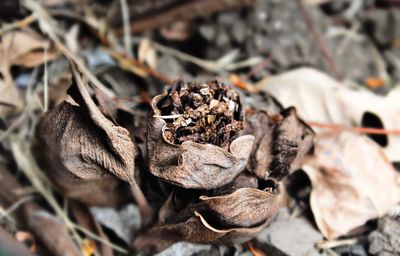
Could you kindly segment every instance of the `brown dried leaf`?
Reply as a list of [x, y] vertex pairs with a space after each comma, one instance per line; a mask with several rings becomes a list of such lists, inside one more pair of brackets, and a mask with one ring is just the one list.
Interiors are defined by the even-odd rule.
[[185, 241], [201, 243], [227, 244], [238, 243], [242, 243], [251, 239], [257, 235], [262, 229], [266, 227], [273, 218], [280, 206], [280, 198], [278, 192], [268, 192], [252, 188], [241, 188], [230, 194], [223, 196], [211, 197], [201, 196], [201, 202], [190, 206], [179, 213], [167, 224], [157, 226], [137, 238], [134, 243], [135, 248], [159, 251], [164, 249], [176, 241]]
[[2, 35], [0, 45], [0, 72], [4, 79], [4, 83], [1, 79], [0, 86], [0, 111], [0, 115], [6, 114], [10, 111], [17, 107], [17, 108], [22, 106], [22, 99], [13, 81], [10, 69], [13, 65], [17, 65], [25, 67], [33, 67], [44, 63], [45, 59], [44, 49], [48, 48], [47, 57], [48, 62], [58, 56], [58, 52], [50, 47], [50, 42], [42, 38], [32, 31], [26, 30], [19, 30], [17, 31], [11, 31]]
[[41, 119], [37, 127], [38, 135], [38, 146], [43, 150], [35, 152], [40, 153], [39, 162], [44, 169], [53, 181], [66, 197], [75, 199], [90, 205], [106, 205], [118, 203], [126, 199], [129, 194], [127, 190], [115, 175], [108, 171], [111, 167], [119, 169], [119, 165], [102, 138], [104, 134], [90, 119], [87, 115], [80, 107], [74, 106], [67, 102], [63, 102], [54, 109], [44, 115]]
[[135, 156], [135, 148], [127, 130], [116, 125], [103, 114], [95, 104], [86, 88], [82, 75], [74, 69], [74, 83], [68, 91], [80, 106], [74, 106], [66, 101], [44, 115], [37, 126], [39, 147], [41, 147], [40, 156], [41, 163], [55, 183], [67, 196], [91, 205], [110, 205], [118, 203], [126, 199], [129, 194], [119, 179], [123, 180], [133, 185], [135, 184], [134, 162]]
[[58, 56], [58, 52], [53, 48], [51, 46], [50, 42], [32, 31], [24, 30], [19, 30], [17, 31], [11, 31], [6, 33], [2, 36], [2, 40], [0, 44], [0, 66], [2, 71], [5, 68], [9, 68], [13, 65], [17, 65], [25, 67], [33, 67], [44, 63], [45, 59], [45, 55], [44, 50], [48, 48], [47, 57], [48, 61], [53, 59]]
[[353, 230], [365, 224], [368, 220], [382, 216], [393, 206], [399, 202], [399, 189], [396, 183], [396, 172], [381, 148], [367, 137], [349, 132], [344, 132], [337, 134], [326, 134], [318, 137], [315, 149], [315, 155], [303, 168], [310, 178], [313, 187], [310, 198], [311, 206], [317, 225], [323, 234], [330, 240], [340, 236], [348, 234]]
[[209, 210], [217, 214], [217, 218], [230, 225], [241, 227], [251, 227], [259, 224], [265, 221], [266, 217], [272, 215], [278, 210], [279, 206], [278, 202], [276, 199], [276, 194], [252, 188], [241, 188], [229, 195], [212, 197], [202, 196], [200, 198], [205, 204]]
[[304, 157], [310, 150], [313, 144], [313, 140], [315, 135], [312, 129], [298, 117], [295, 108], [291, 107], [282, 111], [279, 115], [272, 117], [263, 111], [257, 111], [248, 115], [246, 120], [244, 134], [254, 134], [256, 139], [253, 148], [249, 161], [248, 169], [253, 171], [259, 178], [265, 179], [269, 177], [280, 180], [301, 166]]

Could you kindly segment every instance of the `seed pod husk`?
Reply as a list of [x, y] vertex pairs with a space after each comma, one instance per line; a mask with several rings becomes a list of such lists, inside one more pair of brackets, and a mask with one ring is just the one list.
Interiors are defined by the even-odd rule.
[[213, 189], [231, 182], [245, 167], [253, 144], [254, 136], [248, 135], [238, 137], [237, 132], [243, 127], [240, 97], [231, 89], [218, 82], [212, 82], [204, 84], [188, 83], [177, 81], [171, 89], [152, 99], [152, 115], [149, 120], [148, 135], [149, 168], [152, 174], [171, 183], [185, 188], [204, 189]]

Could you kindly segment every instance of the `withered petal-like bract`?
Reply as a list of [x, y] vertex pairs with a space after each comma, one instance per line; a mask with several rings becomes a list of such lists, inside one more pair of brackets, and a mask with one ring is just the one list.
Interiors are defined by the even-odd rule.
[[148, 136], [149, 168], [152, 174], [162, 179], [171, 183], [185, 188], [202, 189], [213, 189], [224, 185], [231, 182], [245, 167], [253, 145], [254, 136], [250, 135], [241, 136], [232, 141], [228, 150], [211, 144], [202, 144], [190, 141], [185, 141], [180, 145], [176, 145], [169, 142], [164, 138], [163, 134], [166, 123], [162, 118], [158, 116], [160, 114], [156, 107], [158, 101], [162, 95], [153, 98], [153, 116], [149, 119]]
[[213, 197], [200, 196], [200, 203], [190, 206], [179, 213], [167, 223], [158, 225], [138, 237], [134, 243], [135, 248], [144, 248], [156, 252], [164, 249], [173, 243], [179, 241], [186, 241], [200, 243], [225, 244], [233, 244], [242, 243], [253, 238], [272, 221], [281, 204], [280, 192], [269, 192], [252, 188], [241, 188], [228, 195]]
[[254, 134], [256, 139], [253, 148], [249, 161], [248, 169], [253, 171], [260, 179], [273, 178], [279, 180], [285, 177], [293, 171], [301, 167], [302, 161], [304, 157], [311, 149], [315, 135], [314, 131], [303, 121], [298, 117], [295, 108], [291, 107], [282, 111], [278, 116], [272, 117], [263, 111], [256, 111], [255, 113], [247, 115], [245, 129], [241, 134]]
[[126, 129], [115, 124], [100, 111], [91, 97], [79, 73], [75, 71], [75, 80], [68, 92], [80, 106], [75, 106], [68, 102], [64, 102], [48, 112], [40, 120], [37, 127], [38, 141], [35, 152], [40, 164], [47, 172], [56, 185], [66, 196], [91, 205], [111, 205], [121, 202], [130, 195], [129, 191], [121, 180], [132, 184], [135, 176], [134, 169], [135, 147]]

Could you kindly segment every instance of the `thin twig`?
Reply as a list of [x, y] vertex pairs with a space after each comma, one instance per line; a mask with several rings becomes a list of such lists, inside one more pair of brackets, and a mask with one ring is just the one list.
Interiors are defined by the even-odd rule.
[[321, 53], [325, 58], [329, 65], [330, 65], [332, 72], [336, 79], [341, 80], [341, 75], [340, 75], [336, 66], [332, 58], [322, 40], [319, 33], [316, 29], [305, 7], [304, 8], [303, 0], [296, 0], [296, 1], [305, 21], [308, 28], [311, 32], [318, 46]]
[[[133, 20], [132, 19], [130, 24], [132, 33], [136, 33], [161, 27], [169, 24], [175, 21], [179, 16], [179, 20], [188, 20], [193, 19], [197, 17], [205, 16], [219, 11], [231, 9], [243, 6], [248, 6], [252, 5], [257, 1], [253, 0], [225, 0], [221, 1], [211, 0], [199, 0], [195, 1], [178, 1], [179, 3], [174, 5], [171, 7], [164, 8], [160, 11], [155, 12], [148, 14], [141, 18]], [[124, 32], [123, 29], [116, 29], [116, 36], [122, 36]]]
[[128, 0], [120, 0], [121, 9], [122, 13], [123, 25], [124, 37], [123, 37], [125, 49], [128, 56], [131, 58], [133, 57], [132, 46], [130, 27], [129, 14], [129, 7], [127, 1]]
[[62, 34], [59, 30], [56, 22], [49, 14], [40, 4], [33, 0], [23, 0], [21, 3], [28, 9], [37, 15], [39, 24], [42, 31], [48, 35], [55, 45], [63, 54], [66, 57], [72, 62], [76, 64], [80, 71], [86, 75], [90, 82], [102, 91], [109, 97], [111, 98], [115, 96], [115, 94], [97, 79], [93, 74], [83, 63], [79, 58], [75, 55], [63, 44], [58, 35]]
[[107, 240], [93, 233], [89, 230], [85, 229], [85, 228], [74, 223], [73, 222], [74, 227], [80, 231], [84, 233], [89, 237], [90, 237], [93, 239], [105, 244], [109, 246], [115, 250], [122, 253], [127, 254], [128, 252], [127, 250], [115, 244], [114, 244]]
[[250, 78], [250, 77], [258, 74], [269, 64], [270, 64], [272, 58], [271, 55], [269, 55], [263, 59], [260, 63], [251, 68], [251, 69], [245, 76], [246, 79]]
[[388, 135], [394, 135], [399, 136], [400, 134], [400, 130], [389, 130], [376, 128], [362, 127], [346, 127], [342, 125], [334, 124], [327, 124], [316, 122], [306, 122], [311, 126], [316, 127], [329, 129], [339, 131], [346, 130], [350, 130], [359, 133], [369, 134]]
[[9, 31], [16, 29], [25, 27], [31, 24], [37, 20], [37, 17], [33, 14], [30, 15], [21, 20], [19, 20], [9, 24], [7, 24], [1, 29], [0, 30], [0, 36]]
[[35, 197], [33, 196], [27, 196], [25, 197], [24, 197], [19, 200], [11, 205], [8, 209], [4, 210], [4, 212], [0, 212], [0, 218], [1, 218], [7, 215], [11, 215], [11, 213], [17, 209], [23, 204], [29, 201], [30, 201]]
[[349, 245], [353, 245], [357, 243], [358, 241], [359, 240], [354, 238], [352, 239], [348, 239], [329, 241], [323, 241], [316, 244], [316, 248], [319, 249], [329, 249], [342, 246]]
[[140, 62], [136, 59], [132, 58], [130, 58], [122, 53], [114, 50], [110, 48], [105, 48], [105, 49], [111, 56], [119, 61], [119, 64], [122, 69], [129, 71], [136, 74], [137, 75], [141, 76], [145, 76], [149, 75], [163, 82], [169, 84], [173, 81], [162, 74], [151, 68]]
[[45, 113], [48, 109], [49, 100], [48, 85], [48, 76], [47, 53], [47, 47], [45, 47], [44, 56], [44, 105], [44, 111]]
[[218, 73], [222, 71], [231, 71], [239, 68], [250, 67], [256, 65], [262, 61], [262, 58], [256, 57], [250, 58], [239, 62], [233, 63], [232, 62], [238, 55], [238, 51], [233, 51], [222, 57], [218, 60], [215, 61], [211, 60], [206, 60], [198, 58], [170, 47], [164, 46], [155, 42], [152, 42], [154, 48], [161, 52], [165, 54], [171, 55], [184, 61], [192, 63], [206, 70], [213, 72]]
[[167, 115], [163, 116], [159, 115], [153, 115], [153, 117], [164, 119], [174, 119], [178, 118], [182, 116], [182, 114], [176, 114], [174, 115]]

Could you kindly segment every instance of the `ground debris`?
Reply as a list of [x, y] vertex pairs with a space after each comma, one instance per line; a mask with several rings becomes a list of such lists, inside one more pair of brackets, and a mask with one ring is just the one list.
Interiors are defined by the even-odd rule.
[[370, 243], [369, 247], [369, 251], [372, 255], [383, 256], [394, 256], [400, 254], [400, 239], [399, 241], [400, 233], [400, 215], [394, 216], [387, 215], [382, 218], [378, 220], [378, 228], [369, 235], [369, 239]]

